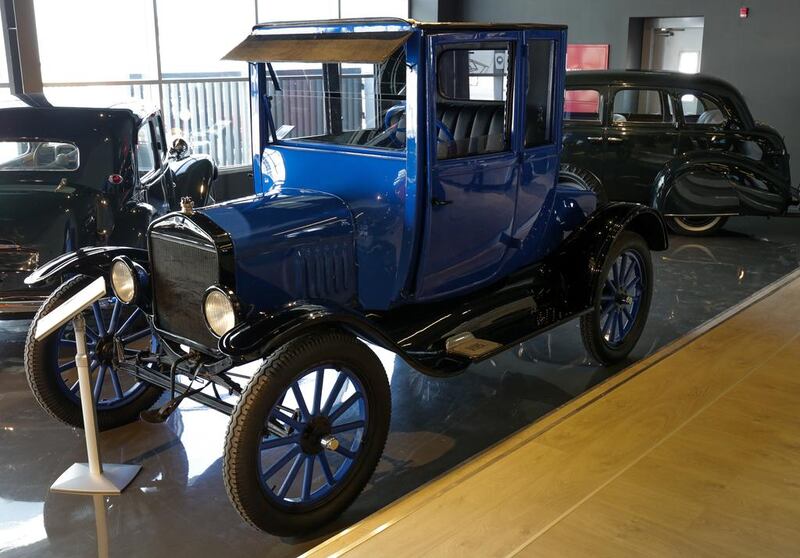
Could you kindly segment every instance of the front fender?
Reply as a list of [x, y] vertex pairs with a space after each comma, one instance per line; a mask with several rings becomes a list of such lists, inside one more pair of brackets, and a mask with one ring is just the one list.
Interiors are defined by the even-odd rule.
[[139, 263], [147, 269], [148, 265], [147, 251], [143, 249], [117, 246], [85, 247], [76, 251], [63, 254], [39, 267], [24, 280], [27, 285], [39, 285], [61, 277], [66, 274], [82, 274], [96, 277], [106, 275], [114, 258], [124, 255]]
[[642, 236], [652, 251], [662, 251], [668, 248], [668, 235], [666, 226], [660, 214], [653, 209], [640, 204], [621, 202], [614, 202], [599, 207], [582, 226], [566, 239], [559, 250], [550, 257], [554, 259], [553, 265], [562, 271], [562, 276], [567, 283], [564, 290], [574, 307], [588, 308], [594, 304], [594, 289], [612, 246], [620, 234], [625, 231], [632, 231]]
[[774, 215], [784, 213], [791, 201], [790, 185], [779, 172], [765, 168], [764, 164], [735, 153], [717, 153], [699, 152], [686, 154], [670, 162], [657, 176], [654, 182], [652, 206], [664, 215]]
[[218, 172], [216, 165], [208, 155], [193, 155], [179, 160], [172, 159], [168, 162], [175, 186], [175, 200], [179, 200], [183, 197], [190, 196], [195, 202], [197, 207], [205, 205], [209, 202], [209, 195], [213, 181], [217, 178]]

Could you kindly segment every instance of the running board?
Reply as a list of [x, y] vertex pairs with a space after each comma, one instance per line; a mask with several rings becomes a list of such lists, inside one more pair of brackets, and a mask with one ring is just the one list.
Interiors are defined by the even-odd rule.
[[452, 336], [446, 340], [446, 353], [463, 356], [472, 359], [477, 359], [484, 355], [494, 352], [501, 348], [502, 344], [489, 340], [476, 338], [471, 332], [465, 332]]

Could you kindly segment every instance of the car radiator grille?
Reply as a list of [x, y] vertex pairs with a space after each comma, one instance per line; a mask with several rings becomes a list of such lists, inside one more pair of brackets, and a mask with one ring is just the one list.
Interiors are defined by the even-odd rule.
[[217, 340], [207, 329], [202, 311], [202, 299], [207, 288], [218, 283], [219, 277], [218, 255], [214, 246], [204, 239], [189, 238], [153, 230], [150, 240], [150, 252], [156, 323], [160, 330], [194, 342], [208, 348], [217, 348]]

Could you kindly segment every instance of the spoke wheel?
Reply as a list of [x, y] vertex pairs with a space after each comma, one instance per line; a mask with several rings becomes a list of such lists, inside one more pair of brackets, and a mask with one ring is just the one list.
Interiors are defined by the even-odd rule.
[[[97, 302], [85, 311], [87, 352], [92, 390], [98, 417], [98, 427], [102, 430], [117, 427], [137, 419], [140, 412], [150, 407], [161, 394], [161, 389], [140, 381], [119, 370], [114, 363], [117, 350], [121, 349], [127, 357], [144, 350], [154, 352], [158, 351], [158, 343], [142, 311], [122, 304], [113, 297]], [[70, 322], [48, 338], [38, 341], [33, 338], [33, 333], [40, 318], [66, 301], [91, 281], [89, 277], [79, 276], [67, 281], [54, 291], [34, 318], [26, 341], [25, 366], [29, 384], [40, 405], [53, 416], [72, 426], [82, 427], [77, 369], [75, 364], [76, 346], [74, 332]]]
[[640, 336], [646, 321], [652, 295], [652, 269], [649, 250], [643, 238], [637, 234], [624, 231], [616, 240], [607, 258], [606, 263], [595, 288], [595, 303], [593, 312], [583, 316], [581, 320], [581, 331], [585, 346], [591, 355], [603, 364], [611, 364], [624, 359], [634, 347]]
[[335, 331], [302, 338], [289, 343], [267, 359], [242, 396], [232, 417], [228, 432], [224, 461], [224, 476], [229, 496], [243, 518], [256, 527], [278, 535], [294, 535], [316, 529], [340, 514], [361, 491], [377, 465], [387, 437], [391, 402], [385, 371], [372, 351], [352, 336]]

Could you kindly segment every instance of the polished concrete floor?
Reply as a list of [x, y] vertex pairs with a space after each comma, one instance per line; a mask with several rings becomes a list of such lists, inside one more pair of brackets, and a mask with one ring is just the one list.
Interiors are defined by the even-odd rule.
[[[27, 323], [23, 321], [0, 322], [0, 458], [0, 556], [92, 556], [107, 546], [110, 556], [210, 556], [235, 553], [243, 555], [295, 556], [331, 534], [376, 510], [532, 422], [621, 369], [603, 369], [590, 362], [582, 348], [576, 323], [570, 323], [472, 368], [456, 379], [440, 380], [427, 379], [382, 353], [392, 385], [393, 407], [392, 428], [385, 455], [369, 486], [343, 517], [323, 533], [301, 540], [278, 539], [255, 531], [243, 524], [227, 500], [221, 477], [221, 454], [227, 417], [188, 402], [164, 425], [137, 423], [101, 435], [104, 461], [142, 463], [143, 471], [123, 496], [102, 499], [104, 526], [98, 533], [93, 498], [48, 493], [49, 484], [73, 462], [86, 460], [81, 433], [53, 421], [35, 405], [22, 373], [22, 349]], [[680, 336], [800, 265], [800, 220], [741, 219], [731, 223], [720, 237], [698, 240], [673, 237], [670, 251], [655, 255], [657, 283], [650, 319], [632, 360], [639, 359]]]

